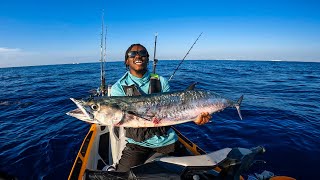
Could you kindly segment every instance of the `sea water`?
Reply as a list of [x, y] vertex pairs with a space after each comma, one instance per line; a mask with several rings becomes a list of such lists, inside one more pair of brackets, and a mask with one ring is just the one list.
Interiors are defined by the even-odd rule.
[[[278, 175], [285, 175], [294, 177], [298, 179], [319, 179], [320, 147], [320, 63], [296, 62], [238, 61], [206, 60], [208, 61], [185, 61], [170, 82], [172, 91], [184, 89], [194, 82], [198, 83], [196, 88], [214, 91], [235, 101], [244, 94], [241, 110], [244, 120], [240, 120], [235, 109], [229, 109], [213, 115], [211, 122], [205, 125], [199, 126], [191, 122], [176, 126], [182, 133], [204, 150], [208, 152], [227, 147], [240, 147], [249, 148], [262, 145], [266, 148], [266, 153], [257, 159], [265, 160], [265, 164], [255, 164], [253, 168], [259, 173], [265, 170], [270, 171]], [[75, 104], [68, 98], [79, 98], [88, 97], [92, 91], [96, 90], [100, 84], [100, 63], [95, 63], [82, 64], [58, 65], [6, 68], [0, 68], [0, 171], [8, 173], [22, 179], [67, 179], [80, 146], [91, 125], [66, 115], [68, 111], [76, 108]], [[123, 75], [126, 70], [123, 62], [107, 62], [106, 67], [106, 76], [107, 84], [113, 84]], [[157, 73], [168, 79], [180, 61], [172, 61], [160, 60], [157, 67]]]

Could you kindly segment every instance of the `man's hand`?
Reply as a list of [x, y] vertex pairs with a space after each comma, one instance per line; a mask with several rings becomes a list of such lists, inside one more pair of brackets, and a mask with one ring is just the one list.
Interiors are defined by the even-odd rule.
[[197, 118], [194, 122], [198, 125], [202, 125], [208, 123], [211, 118], [211, 115], [207, 112], [203, 112], [199, 115], [198, 116]]

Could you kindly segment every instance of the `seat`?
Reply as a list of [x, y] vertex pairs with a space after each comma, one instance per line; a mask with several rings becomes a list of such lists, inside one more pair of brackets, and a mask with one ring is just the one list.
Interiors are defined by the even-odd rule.
[[208, 154], [202, 155], [193, 156], [173, 157], [165, 157], [157, 158], [156, 161], [160, 161], [164, 162], [171, 163], [184, 166], [214, 166], [225, 159], [230, 151], [233, 150], [230, 148], [225, 148], [220, 150], [212, 152]]

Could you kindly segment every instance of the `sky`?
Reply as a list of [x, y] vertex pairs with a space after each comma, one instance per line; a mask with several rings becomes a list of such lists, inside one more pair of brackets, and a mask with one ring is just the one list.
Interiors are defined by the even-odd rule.
[[36, 65], [96, 62], [100, 59], [101, 17], [104, 11], [104, 22], [107, 27], [107, 61], [123, 61], [126, 49], [133, 43], [140, 43], [146, 46], [150, 54], [153, 54], [155, 32], [158, 33], [157, 44], [157, 59], [162, 60], [181, 60], [202, 31], [203, 33], [189, 54], [186, 59], [201, 60], [274, 60], [297, 61], [320, 62], [320, 1], [296, 0], [205, 0], [192, 1], [188, 0], [144, 0], [132, 1], [100, 0], [96, 1], [70, 0], [31, 0], [27, 1], [19, 0], [2, 0], [0, 4], [0, 67], [7, 67]]

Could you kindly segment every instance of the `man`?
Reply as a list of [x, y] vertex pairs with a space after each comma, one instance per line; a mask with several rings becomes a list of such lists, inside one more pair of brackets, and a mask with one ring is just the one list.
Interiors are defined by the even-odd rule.
[[[121, 158], [116, 168], [117, 171], [122, 172], [128, 171], [130, 167], [142, 164], [155, 152], [166, 154], [176, 151], [178, 148], [178, 137], [172, 128], [168, 127], [156, 127], [152, 128], [126, 128], [126, 137], [128, 138], [126, 146], [123, 151]], [[171, 90], [167, 80], [161, 76], [151, 74], [148, 70], [149, 56], [147, 49], [142, 44], [132, 44], [127, 50], [125, 56], [125, 64], [128, 70], [123, 77], [118, 80], [111, 88], [111, 96], [129, 96], [140, 95], [159, 92], [167, 92]], [[201, 125], [207, 123], [211, 117], [207, 111], [199, 115], [195, 121], [196, 124]], [[152, 78], [153, 83], [150, 82]]]

